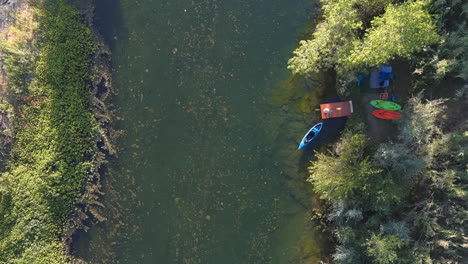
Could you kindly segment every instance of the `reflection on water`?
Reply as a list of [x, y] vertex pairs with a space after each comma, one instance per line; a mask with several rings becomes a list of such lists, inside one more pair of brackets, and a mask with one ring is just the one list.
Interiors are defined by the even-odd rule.
[[318, 120], [318, 98], [326, 94], [323, 78], [315, 77], [311, 79], [290, 76], [286, 64], [299, 34], [311, 16], [312, 4], [309, 0], [246, 1], [184, 0], [169, 1], [155, 0], [139, 1], [121, 0], [116, 3], [110, 0], [97, 2], [98, 22], [113, 51], [113, 85], [116, 90], [115, 103], [119, 117], [116, 126], [126, 131], [120, 142], [120, 155], [110, 166], [111, 176], [107, 179], [105, 201], [108, 221], [100, 224], [81, 236], [76, 246], [77, 255], [95, 263], [316, 263], [323, 252], [322, 239], [316, 222], [311, 221], [310, 209], [313, 203], [309, 185], [305, 183], [307, 161], [313, 153], [312, 147], [303, 152], [297, 150], [297, 145], [304, 132]]

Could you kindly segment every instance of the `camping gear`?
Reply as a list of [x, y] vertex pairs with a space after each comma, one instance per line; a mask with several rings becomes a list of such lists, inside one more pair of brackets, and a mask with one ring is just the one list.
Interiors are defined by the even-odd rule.
[[316, 139], [322, 128], [323, 124], [324, 123], [320, 122], [312, 127], [306, 134], [301, 141], [300, 146], [299, 144], [298, 150], [299, 150], [306, 146], [311, 142]]
[[353, 112], [353, 108], [352, 101], [347, 101], [345, 102], [338, 102], [334, 103], [322, 104], [320, 105], [321, 111], [321, 115], [322, 119], [336, 118], [339, 117], [348, 116], [352, 114]]
[[398, 104], [390, 101], [380, 100], [374, 100], [369, 103], [376, 108], [384, 110], [388, 110], [397, 111], [401, 109], [401, 106]]
[[367, 78], [366, 74], [363, 73], [361, 74], [356, 78], [358, 79], [357, 84], [359, 87], [364, 81], [364, 80], [368, 79]]
[[381, 93], [380, 95], [380, 99], [383, 100], [387, 100], [388, 98], [388, 93]]
[[370, 88], [374, 89], [385, 88], [390, 86], [390, 80], [394, 79], [394, 75], [392, 72], [392, 66], [383, 64], [377, 69], [372, 70], [370, 75], [369, 84]]
[[402, 117], [402, 114], [399, 112], [388, 110], [376, 110], [371, 113], [376, 117], [382, 119], [398, 119]]

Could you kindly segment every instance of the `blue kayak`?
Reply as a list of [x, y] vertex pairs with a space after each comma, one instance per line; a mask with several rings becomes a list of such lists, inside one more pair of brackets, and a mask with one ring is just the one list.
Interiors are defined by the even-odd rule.
[[323, 124], [322, 122], [321, 122], [312, 127], [303, 138], [298, 148], [298, 150], [299, 150], [306, 146], [311, 142], [316, 139], [322, 128]]

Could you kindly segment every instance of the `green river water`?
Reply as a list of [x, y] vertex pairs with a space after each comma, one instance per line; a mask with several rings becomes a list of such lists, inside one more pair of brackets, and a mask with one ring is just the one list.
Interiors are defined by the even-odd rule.
[[312, 0], [238, 0], [228, 1], [206, 0], [139, 0], [99, 0], [97, 4], [97, 24], [112, 50], [114, 99], [117, 119], [116, 127], [124, 132], [117, 142], [121, 152], [111, 161], [104, 183], [103, 214], [108, 220], [78, 234], [75, 246], [76, 255], [93, 263], [212, 263], [216, 264], [263, 263], [316, 263], [325, 252], [322, 235], [311, 218], [312, 197], [309, 184], [305, 184], [305, 167], [313, 151], [297, 151], [297, 144], [309, 127], [318, 120], [318, 114], [312, 110], [317, 107], [319, 93], [312, 82], [291, 75], [286, 66], [316, 7]]

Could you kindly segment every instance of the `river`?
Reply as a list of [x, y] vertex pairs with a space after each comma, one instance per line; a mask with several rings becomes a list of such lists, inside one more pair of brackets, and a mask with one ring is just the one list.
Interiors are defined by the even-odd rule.
[[75, 246], [76, 255], [93, 263], [234, 263], [317, 263], [324, 253], [324, 240], [310, 214], [313, 201], [309, 184], [305, 184], [305, 168], [313, 150], [297, 151], [297, 143], [310, 126], [318, 120], [317, 108], [320, 91], [315, 88], [316, 82], [292, 76], [286, 67], [293, 50], [304, 33], [316, 6], [311, 0], [245, 0], [227, 1], [205, 0], [196, 1], [180, 0], [165, 1], [161, 0], [99, 0], [97, 4], [97, 24], [113, 52], [113, 84], [116, 94], [113, 99], [117, 121], [115, 126], [125, 132], [118, 142], [120, 153], [109, 165], [108, 179], [104, 183], [104, 214], [108, 220], [95, 226], [88, 232], [79, 232]]

